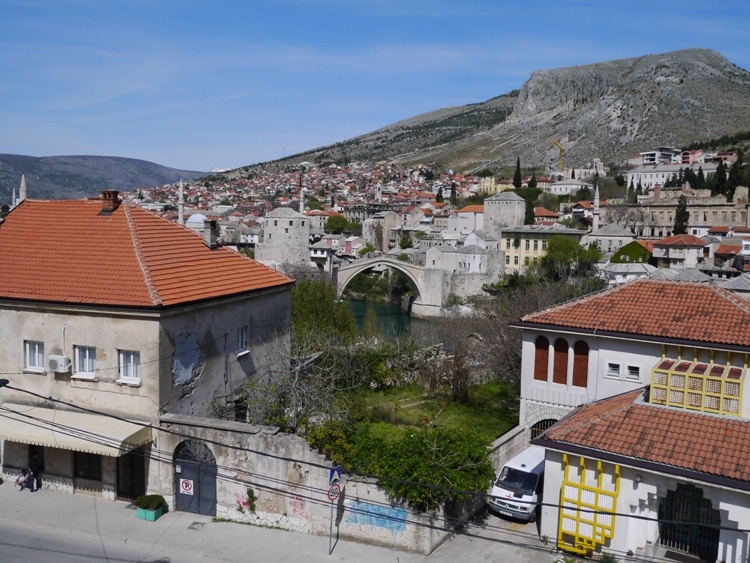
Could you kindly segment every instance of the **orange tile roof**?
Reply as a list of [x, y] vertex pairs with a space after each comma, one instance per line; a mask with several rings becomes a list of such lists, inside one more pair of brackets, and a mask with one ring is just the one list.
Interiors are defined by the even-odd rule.
[[701, 247], [705, 246], [705, 242], [696, 236], [684, 234], [682, 235], [675, 235], [655, 242], [654, 245], [659, 247], [664, 246], [686, 246]]
[[684, 282], [644, 279], [638, 279], [586, 297], [527, 315], [512, 325], [518, 327], [556, 327], [600, 334], [606, 333], [623, 336], [634, 335], [645, 336], [658, 341], [676, 340], [737, 346], [750, 346], [750, 302], [737, 294], [711, 283]]
[[458, 210], [456, 211], [459, 213], [483, 213], [484, 211], [484, 206], [482, 205], [470, 205], [465, 207]]
[[228, 248], [210, 249], [199, 235], [187, 228], [167, 221], [139, 207], [120, 204], [110, 215], [100, 214], [103, 200], [37, 200], [27, 199], [9, 213], [0, 225], [0, 247], [4, 256], [0, 278], [0, 298], [129, 307], [165, 307], [290, 284], [292, 280]]
[[549, 210], [543, 207], [534, 207], [534, 216], [539, 217], [555, 217], [555, 218], [559, 217], [559, 214]]
[[638, 460], [738, 481], [750, 483], [750, 464], [746, 463], [750, 444], [750, 421], [733, 417], [710, 415], [676, 408], [652, 405], [644, 401], [647, 388], [628, 392], [579, 407], [545, 432], [535, 443], [564, 450], [566, 445], [596, 450], [595, 455], [604, 453], [631, 458], [623, 461], [638, 466]]
[[734, 255], [738, 254], [742, 250], [741, 246], [733, 245], [721, 245], [715, 250], [715, 254], [722, 255]]

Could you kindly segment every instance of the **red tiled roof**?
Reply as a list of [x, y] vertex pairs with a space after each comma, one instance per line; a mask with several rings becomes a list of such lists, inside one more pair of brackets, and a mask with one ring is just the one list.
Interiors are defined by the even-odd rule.
[[699, 238], [693, 235], [681, 234], [683, 235], [675, 235], [655, 242], [654, 245], [659, 247], [664, 246], [684, 246], [701, 247], [705, 246], [705, 242]]
[[459, 213], [483, 213], [484, 209], [484, 205], [470, 205], [465, 207], [458, 210], [456, 211]]
[[148, 307], [170, 306], [290, 284], [292, 280], [228, 248], [210, 249], [199, 235], [187, 228], [167, 221], [139, 207], [120, 204], [110, 215], [102, 214], [102, 199], [53, 201], [27, 199], [9, 213], [0, 225], [0, 247], [4, 253], [0, 279], [0, 298], [115, 306]]
[[534, 217], [552, 217], [556, 218], [560, 215], [543, 207], [534, 207]]
[[637, 240], [634, 242], [636, 242], [646, 249], [648, 252], [653, 253], [654, 241], [648, 240]]
[[545, 432], [540, 441], [550, 446], [568, 444], [635, 459], [750, 483], [750, 464], [746, 463], [750, 444], [750, 421], [731, 417], [708, 415], [676, 408], [652, 405], [638, 400], [645, 392], [640, 389], [581, 406]]
[[736, 255], [742, 250], [741, 246], [733, 245], [721, 245], [716, 249], [715, 254], [722, 255]]
[[580, 330], [584, 332], [612, 333], [644, 336], [659, 339], [673, 339], [707, 343], [750, 346], [750, 302], [733, 292], [724, 289], [712, 283], [697, 283], [639, 279], [586, 297], [524, 316], [513, 326], [546, 326]]

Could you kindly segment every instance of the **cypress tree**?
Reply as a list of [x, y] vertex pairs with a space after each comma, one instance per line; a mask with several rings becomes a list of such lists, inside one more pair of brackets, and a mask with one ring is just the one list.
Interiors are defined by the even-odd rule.
[[675, 215], [675, 221], [673, 229], [673, 234], [675, 235], [686, 234], [688, 230], [689, 216], [689, 212], [687, 208], [687, 201], [685, 196], [681, 195], [679, 199]]
[[513, 184], [516, 189], [522, 188], [522, 179], [520, 161], [520, 157], [517, 157], [517, 161], [516, 168], [513, 178]]

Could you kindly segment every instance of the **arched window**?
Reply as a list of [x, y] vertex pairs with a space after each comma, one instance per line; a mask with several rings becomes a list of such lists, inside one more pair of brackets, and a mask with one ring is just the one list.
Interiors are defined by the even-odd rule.
[[543, 336], [539, 336], [536, 340], [535, 345], [534, 374], [534, 380], [547, 381], [548, 362], [549, 352], [549, 342], [547, 338]]
[[568, 347], [567, 340], [560, 338], [555, 341], [554, 345], [553, 368], [553, 382], [564, 385], [567, 384]]
[[577, 341], [574, 346], [573, 374], [572, 381], [572, 385], [578, 387], [587, 387], [588, 361], [589, 351], [589, 347], [587, 343], [583, 341]]
[[546, 419], [541, 421], [540, 421], [533, 425], [530, 430], [530, 439], [535, 439], [558, 421], [555, 419]]

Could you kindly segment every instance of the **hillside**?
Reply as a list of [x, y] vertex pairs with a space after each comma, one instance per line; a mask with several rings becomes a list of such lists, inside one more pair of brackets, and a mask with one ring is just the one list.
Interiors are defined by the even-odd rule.
[[464, 171], [475, 171], [488, 167], [513, 165], [519, 156], [525, 167], [554, 166], [560, 154], [550, 140], [558, 139], [566, 149], [566, 163], [580, 167], [595, 156], [606, 162], [616, 162], [633, 156], [656, 145], [684, 146], [692, 142], [750, 129], [750, 73], [738, 67], [716, 52], [704, 49], [690, 49], [663, 54], [549, 70], [536, 70], [520, 89], [481, 103], [430, 112], [355, 138], [299, 154], [276, 162], [286, 164], [307, 161], [388, 160], [403, 164], [429, 163]]
[[175, 182], [181, 179], [193, 179], [206, 174], [202, 172], [178, 170], [146, 161], [127, 158], [99, 156], [70, 156], [36, 157], [18, 155], [0, 154], [0, 204], [10, 204], [13, 190], [18, 194], [21, 176], [25, 174], [28, 194], [29, 198], [52, 199], [73, 199], [96, 195], [103, 189], [114, 189], [123, 191]]

